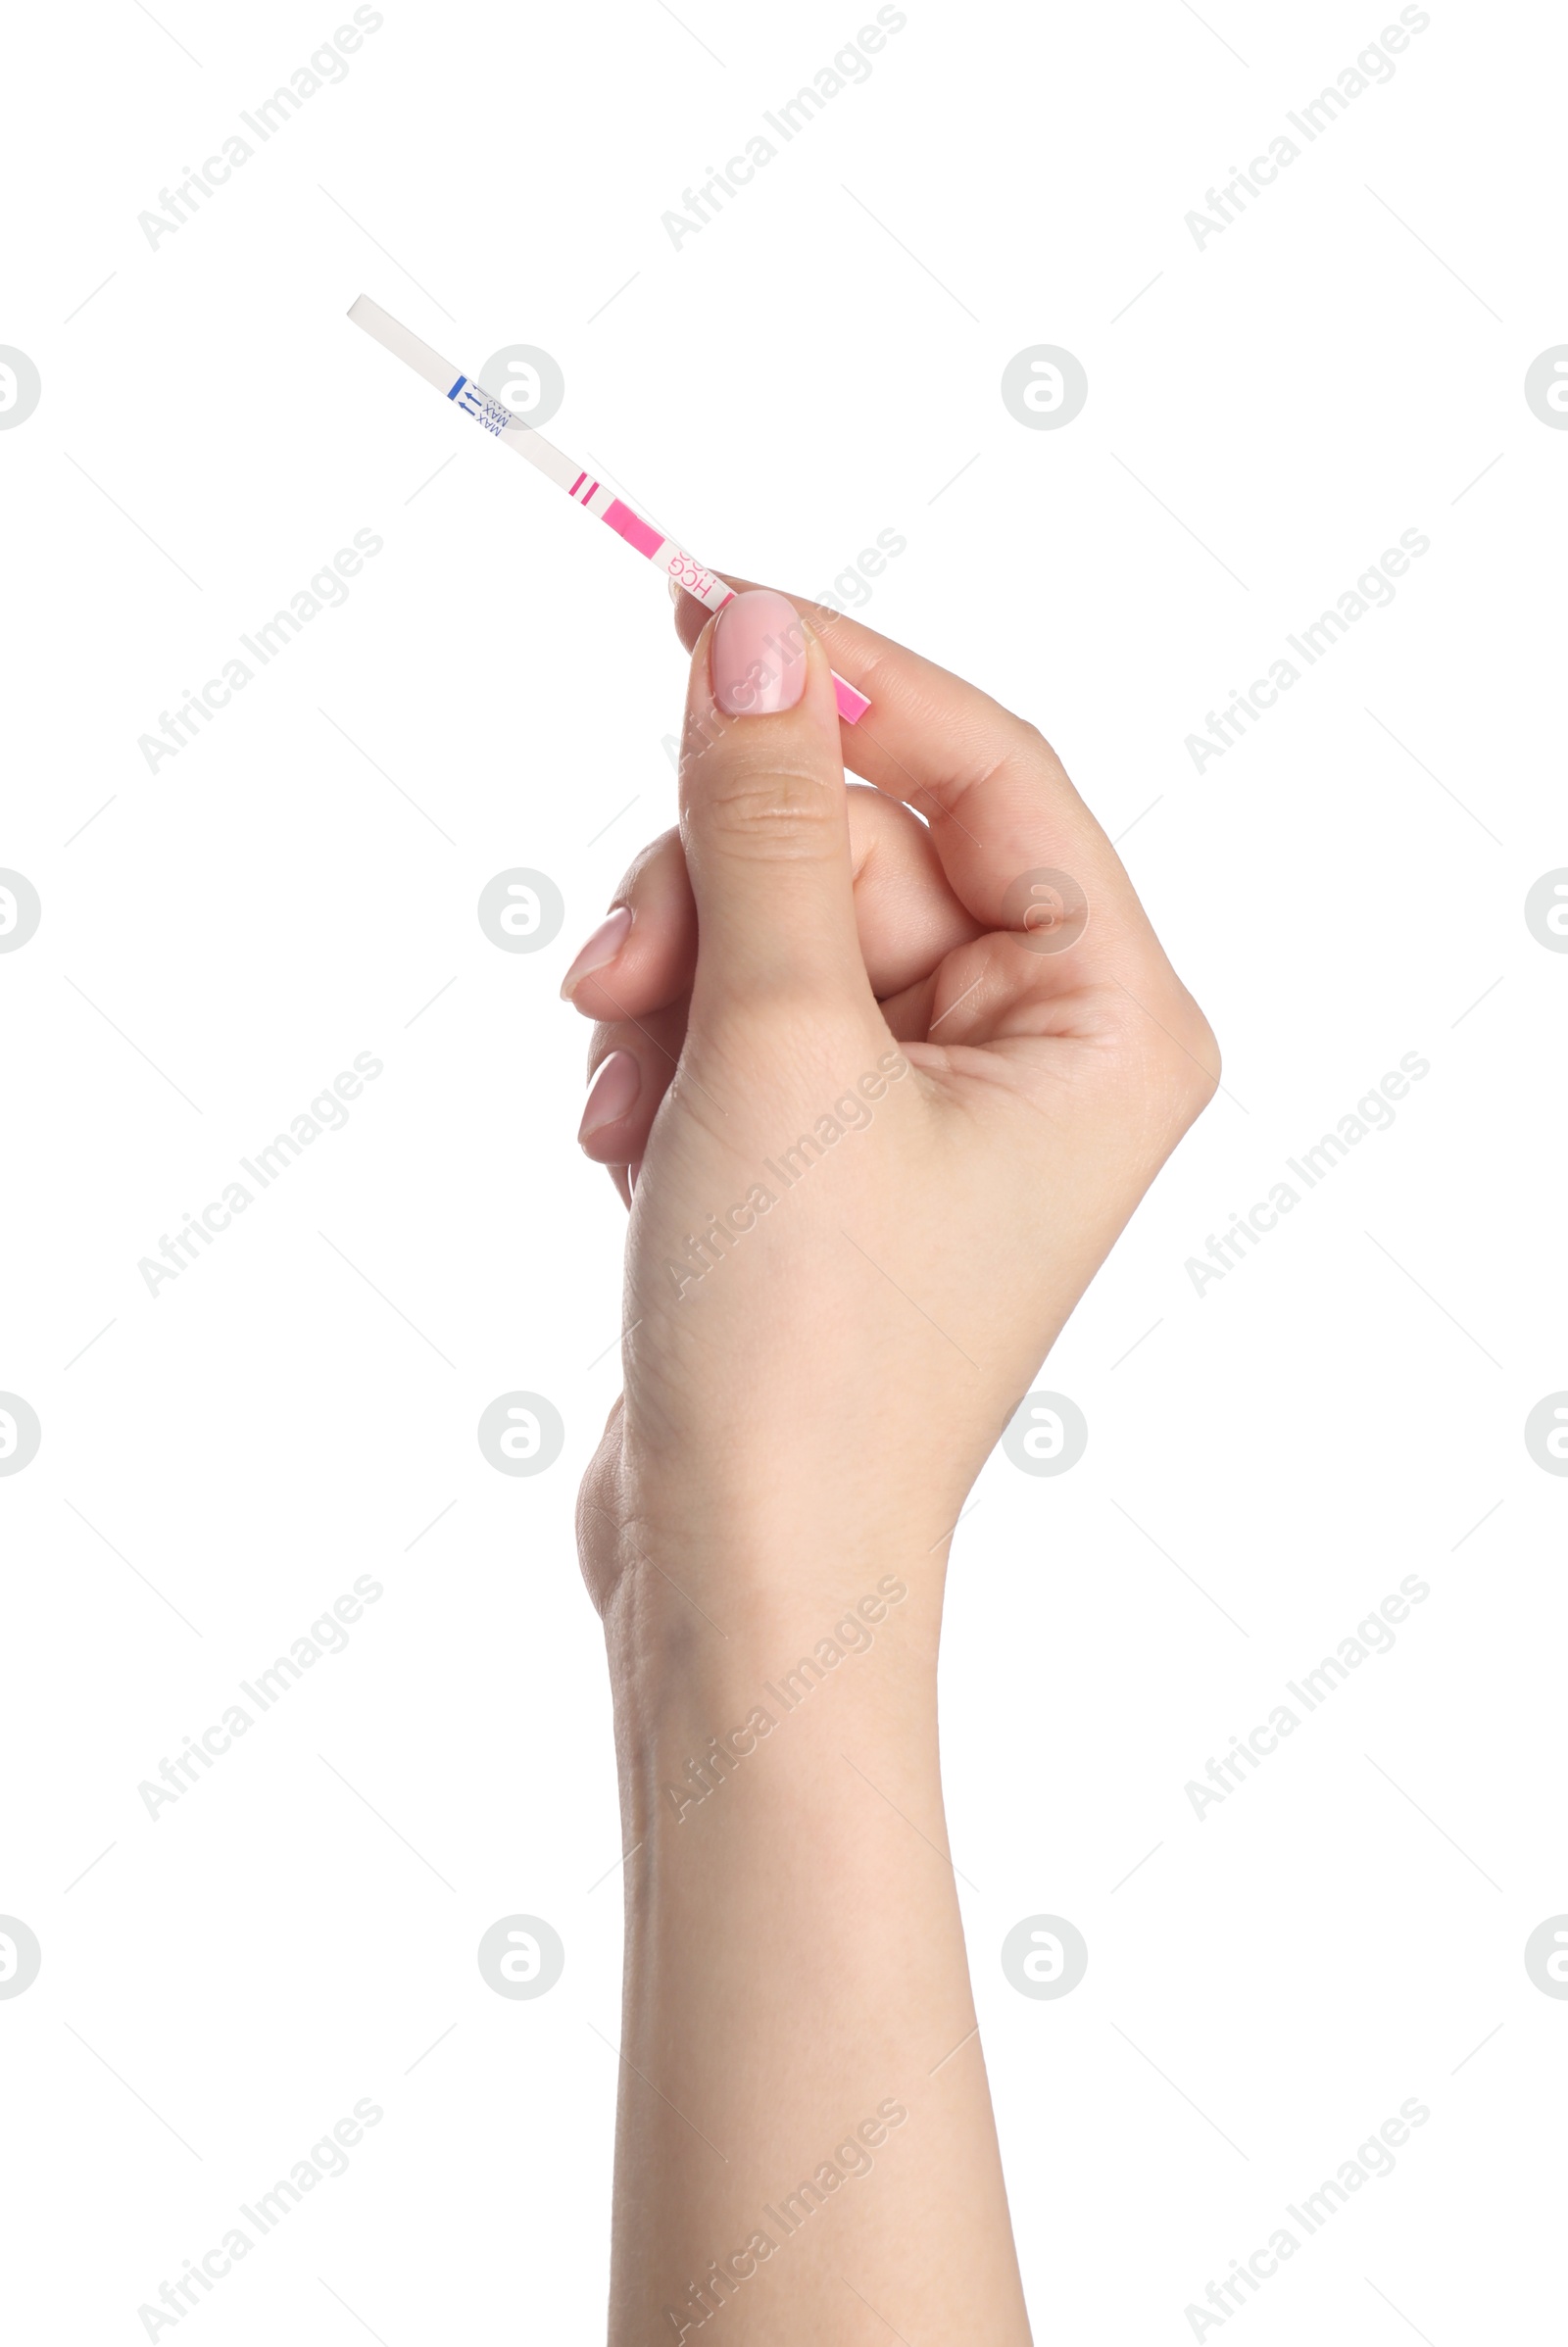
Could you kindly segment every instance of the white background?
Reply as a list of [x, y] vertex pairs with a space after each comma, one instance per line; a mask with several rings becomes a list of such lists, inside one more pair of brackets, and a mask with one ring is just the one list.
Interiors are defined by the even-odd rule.
[[[556, 436], [710, 562], [814, 592], [888, 528], [907, 537], [864, 613], [1037, 719], [1113, 835], [1224, 1047], [1227, 1088], [1156, 1185], [1041, 1378], [1087, 1413], [1088, 1454], [1057, 1481], [992, 1459], [955, 1548], [943, 1699], [952, 1832], [1028, 2292], [1041, 2338], [1156, 2341], [1410, 2096], [1430, 2122], [1231, 2322], [1255, 2340], [1465, 2343], [1544, 2334], [1568, 2012], [1526, 1978], [1525, 1937], [1568, 1903], [1562, 1847], [1563, 1485], [1525, 1452], [1525, 1413], [1568, 1379], [1560, 1337], [1561, 958], [1527, 932], [1525, 891], [1562, 863], [1563, 436], [1526, 407], [1526, 366], [1564, 339], [1560, 127], [1565, 24], [1545, 7], [1438, 5], [1397, 67], [1201, 250], [1183, 219], [1396, 17], [1366, 0], [1029, 10], [927, 5], [720, 218], [674, 249], [660, 218], [856, 33], [856, 8], [623, 0], [574, 13], [393, 0], [350, 66], [156, 250], [136, 219], [331, 34], [332, 7], [93, 4], [13, 24], [0, 177], [12, 235], [0, 333], [42, 372], [37, 413], [1, 438], [7, 698], [0, 857], [41, 893], [38, 934], [0, 964], [7, 1171], [0, 1384], [37, 1409], [42, 1447], [0, 1491], [6, 1829], [0, 1906], [38, 1933], [43, 1971], [1, 2014], [10, 2328], [28, 2341], [137, 2340], [138, 2310], [366, 2095], [385, 2112], [352, 2158], [178, 2324], [179, 2339], [421, 2342], [602, 2335], [620, 1952], [615, 1804], [604, 1665], [569, 1537], [573, 1485], [615, 1391], [621, 1206], [574, 1149], [585, 1035], [555, 988], [637, 844], [669, 822], [683, 666], [658, 578], [345, 322], [363, 289], [470, 371], [506, 343], [542, 345], [565, 371]], [[1432, 549], [1238, 747], [1197, 774], [1183, 740], [1411, 527]], [[137, 1263], [363, 1051], [385, 1073], [193, 1267], [150, 1296]], [[1257, 1774], [1200, 1821], [1183, 1788], [1412, 1572], [1430, 1597]], [[1432, 1072], [1252, 1255], [1200, 1297], [1183, 1266], [1408, 1051]], [[193, 743], [151, 774], [136, 743], [363, 527], [384, 551]], [[155, 1823], [136, 1790], [365, 1573], [385, 1592], [330, 1655]], [[473, 1439], [481, 1407], [515, 1387], [550, 1395], [567, 1425], [564, 1457], [534, 1481], [494, 1474]], [[555, 1924], [567, 1968], [545, 1999], [503, 2001], [473, 1961], [481, 1931], [517, 1910]], [[1039, 1911], [1076, 1922], [1091, 1965], [1071, 1997], [1026, 2001], [999, 1968], [1004, 1931]], [[474, 918], [482, 884], [519, 864], [556, 879], [566, 925], [538, 954], [499, 953]], [[1081, 358], [1091, 396], [1069, 428], [1024, 430], [998, 393], [1006, 361], [1043, 342]]]

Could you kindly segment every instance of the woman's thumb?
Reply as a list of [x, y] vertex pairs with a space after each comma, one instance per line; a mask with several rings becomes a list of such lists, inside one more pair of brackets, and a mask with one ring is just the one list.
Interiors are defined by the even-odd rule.
[[846, 988], [868, 992], [856, 927], [845, 784], [833, 681], [825, 651], [787, 598], [769, 589], [740, 592], [704, 630], [694, 650], [681, 757], [682, 835], [698, 910], [699, 955], [691, 1015], [698, 1025], [713, 1010], [806, 996], [843, 999]]

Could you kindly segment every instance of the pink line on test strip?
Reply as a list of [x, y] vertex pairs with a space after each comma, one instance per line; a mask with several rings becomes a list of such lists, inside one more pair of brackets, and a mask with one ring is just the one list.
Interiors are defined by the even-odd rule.
[[631, 509], [617, 499], [612, 501], [604, 515], [605, 521], [639, 552], [651, 560], [656, 558], [662, 542], [660, 533], [645, 521]]
[[[717, 612], [733, 598], [734, 590], [580, 467], [498, 399], [468, 379], [372, 301], [362, 294], [351, 307], [347, 316], [510, 449], [526, 459], [708, 609]], [[834, 671], [837, 708], [844, 720], [854, 725], [870, 706], [869, 699]]]

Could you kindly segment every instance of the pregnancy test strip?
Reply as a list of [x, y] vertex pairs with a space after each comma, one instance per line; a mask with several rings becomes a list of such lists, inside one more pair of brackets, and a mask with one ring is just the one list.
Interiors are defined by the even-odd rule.
[[[656, 528], [499, 400], [465, 375], [368, 297], [361, 295], [350, 308], [348, 317], [506, 446], [521, 456], [711, 611], [722, 611], [736, 591]], [[833, 678], [838, 709], [845, 721], [854, 725], [870, 706], [869, 699], [834, 671]]]

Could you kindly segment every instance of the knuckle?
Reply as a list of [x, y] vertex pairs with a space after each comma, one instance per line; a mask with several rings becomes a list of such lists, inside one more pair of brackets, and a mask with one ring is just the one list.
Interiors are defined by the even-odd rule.
[[1004, 721], [997, 730], [990, 747], [989, 771], [995, 773], [1010, 768], [1048, 774], [1054, 782], [1065, 782], [1065, 770], [1054, 746], [1037, 724], [1013, 711], [1002, 711]]
[[819, 775], [806, 768], [774, 761], [764, 767], [734, 770], [710, 781], [692, 810], [698, 828], [722, 854], [822, 861], [842, 852], [843, 792], [830, 790]]
[[1052, 743], [1034, 723], [997, 705], [994, 716], [976, 730], [970, 757], [962, 763], [955, 779], [955, 800], [958, 807], [1001, 778], [1043, 782], [1052, 793], [1066, 793], [1069, 806], [1077, 803], [1077, 795]]
[[1019, 753], [1038, 762], [1048, 762], [1054, 766], [1059, 766], [1060, 761], [1050, 740], [1032, 720], [1015, 716], [1012, 721], [1016, 729], [1016, 747]]
[[1203, 1111], [1219, 1088], [1222, 1063], [1217, 1038], [1198, 1003], [1183, 991], [1168, 1022], [1172, 1034], [1162, 1052], [1165, 1093], [1184, 1129]]
[[1160, 1130], [1178, 1137], [1190, 1128], [1220, 1088], [1221, 1056], [1216, 1038], [1199, 1004], [1173, 975], [1161, 986], [1123, 991], [1122, 1015], [1118, 1022], [1122, 1073]]

